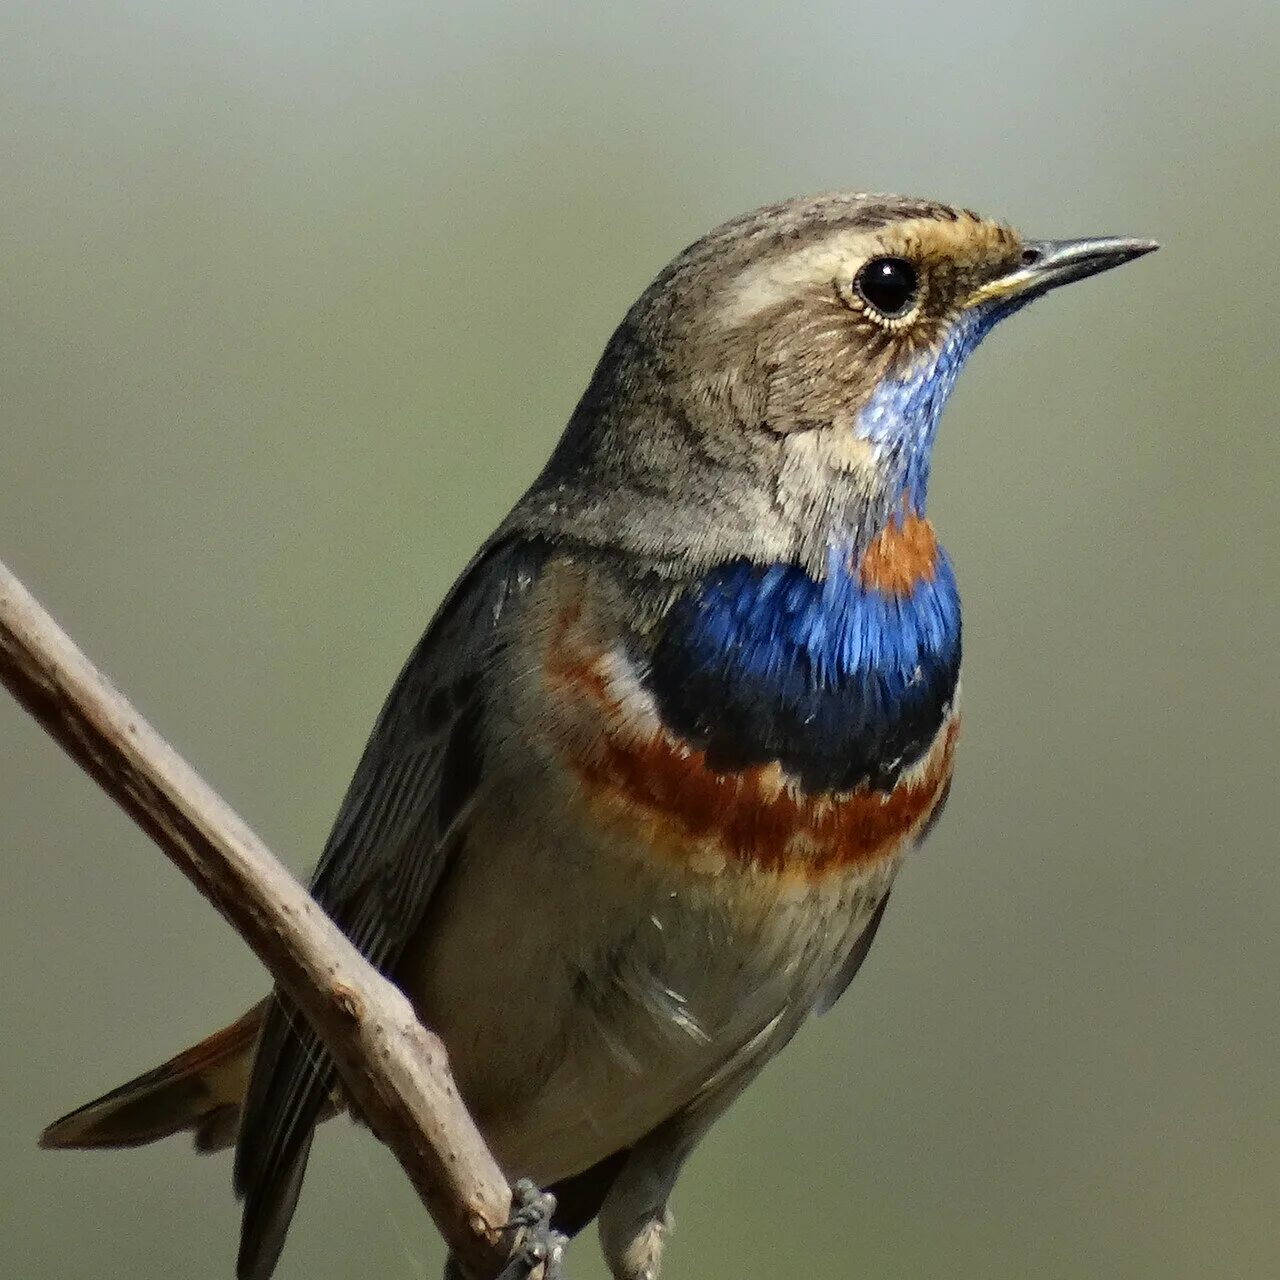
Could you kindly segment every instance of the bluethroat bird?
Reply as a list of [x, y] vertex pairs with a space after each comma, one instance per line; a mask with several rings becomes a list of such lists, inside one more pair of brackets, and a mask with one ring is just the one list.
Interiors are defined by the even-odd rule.
[[[374, 965], [391, 975], [446, 1044], [463, 1097], [505, 1171], [555, 1193], [554, 1226], [572, 1234], [594, 1219], [615, 1280], [657, 1276], [677, 1173], [708, 1128], [808, 1017], [835, 1002], [867, 956], [901, 861], [937, 820], [949, 788], [959, 725], [962, 616], [952, 567], [926, 515], [931, 452], [940, 413], [965, 360], [994, 325], [1046, 291], [1122, 264], [1157, 247], [1138, 239], [1026, 240], [1002, 224], [928, 200], [832, 193], [774, 205], [732, 220], [693, 244], [660, 273], [619, 324], [545, 469], [464, 571], [403, 668], [378, 718], [310, 884], [315, 898]], [[226, 1029], [50, 1126], [41, 1139], [48, 1148], [133, 1146], [189, 1129], [202, 1152], [235, 1145], [234, 1186], [244, 1205], [238, 1277], [265, 1280], [274, 1270], [301, 1186], [316, 1123], [344, 1106], [334, 1066], [278, 990]]]

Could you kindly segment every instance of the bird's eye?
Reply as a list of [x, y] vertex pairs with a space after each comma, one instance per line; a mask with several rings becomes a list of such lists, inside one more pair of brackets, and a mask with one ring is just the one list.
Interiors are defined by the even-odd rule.
[[857, 292], [864, 302], [888, 319], [899, 318], [907, 313], [915, 302], [918, 285], [918, 277], [914, 266], [906, 259], [895, 257], [883, 257], [870, 260], [858, 272], [855, 281]]

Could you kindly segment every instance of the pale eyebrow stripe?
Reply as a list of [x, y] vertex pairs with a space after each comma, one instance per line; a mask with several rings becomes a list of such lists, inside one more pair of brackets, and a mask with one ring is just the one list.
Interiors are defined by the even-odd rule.
[[842, 230], [781, 257], [770, 257], [761, 262], [755, 262], [743, 270], [727, 286], [713, 323], [720, 329], [734, 329], [791, 297], [805, 284], [826, 284], [838, 278], [858, 256], [855, 245], [868, 239], [866, 230]]
[[[834, 229], [800, 248], [748, 264], [724, 286], [711, 324], [728, 330], [742, 325], [769, 309], [796, 296], [806, 285], [828, 290], [831, 283], [853, 273], [857, 266], [878, 252], [891, 251], [884, 241], [888, 223], [878, 226], [845, 227]], [[924, 246], [945, 253], [963, 247], [972, 252], [999, 244], [1017, 242], [1013, 232], [1003, 226], [980, 220], [977, 215], [961, 212], [943, 221], [928, 215], [893, 222], [893, 242], [898, 251], [910, 255]]]
[[719, 328], [735, 328], [748, 322], [763, 312], [795, 295], [802, 286], [813, 284], [826, 285], [847, 270], [865, 251], [868, 234], [866, 229], [842, 229], [781, 257], [771, 257], [749, 265], [728, 284], [713, 322]]

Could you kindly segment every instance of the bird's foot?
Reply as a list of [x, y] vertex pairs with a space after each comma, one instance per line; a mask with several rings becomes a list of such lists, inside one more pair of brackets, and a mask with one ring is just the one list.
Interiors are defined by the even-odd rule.
[[555, 1197], [541, 1189], [529, 1179], [520, 1179], [513, 1186], [513, 1213], [505, 1228], [515, 1234], [512, 1256], [495, 1280], [563, 1280], [563, 1257], [568, 1238], [552, 1227], [552, 1218], [556, 1205]]

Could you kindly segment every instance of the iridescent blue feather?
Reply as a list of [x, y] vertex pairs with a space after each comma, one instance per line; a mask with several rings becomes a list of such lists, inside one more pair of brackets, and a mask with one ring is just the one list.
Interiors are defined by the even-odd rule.
[[[794, 564], [759, 565], [740, 559], [713, 568], [674, 604], [653, 657], [649, 680], [667, 726], [704, 751], [712, 767], [728, 770], [777, 760], [810, 791], [844, 790], [863, 784], [886, 788], [929, 749], [955, 695], [961, 656], [961, 607], [950, 562], [939, 548], [933, 570], [904, 595], [889, 593], [863, 583], [854, 564], [855, 532], [829, 550], [826, 574], [818, 580]], [[901, 376], [881, 381], [858, 416], [855, 431], [875, 446], [886, 493], [903, 495], [907, 511], [922, 516], [927, 498], [930, 459], [940, 414], [967, 357], [1008, 308], [986, 307], [963, 312], [931, 357], [919, 360]]]

